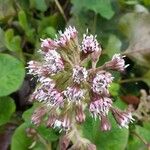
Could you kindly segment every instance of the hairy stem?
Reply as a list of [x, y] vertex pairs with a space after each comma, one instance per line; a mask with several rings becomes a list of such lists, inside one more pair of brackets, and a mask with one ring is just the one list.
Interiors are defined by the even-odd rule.
[[58, 8], [65, 21], [66, 23], [67, 21], [67, 19], [63, 10], [63, 9], [58, 0], [55, 0], [56, 5]]
[[45, 146], [46, 150], [52, 150], [51, 145], [50, 143], [47, 143], [45, 139], [39, 134], [37, 134], [37, 136], [42, 144]]

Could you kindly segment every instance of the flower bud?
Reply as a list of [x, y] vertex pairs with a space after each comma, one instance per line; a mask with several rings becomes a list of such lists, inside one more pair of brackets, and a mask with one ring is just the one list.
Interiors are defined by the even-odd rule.
[[101, 131], [109, 131], [111, 128], [111, 124], [109, 122], [107, 117], [102, 115], [101, 118]]
[[41, 42], [41, 47], [44, 52], [48, 52], [49, 50], [53, 50], [57, 47], [58, 47], [57, 43], [55, 43], [57, 42], [49, 38], [45, 39], [41, 39], [42, 43]]
[[70, 141], [67, 137], [66, 135], [64, 136], [62, 136], [59, 141], [59, 144], [60, 150], [67, 150], [67, 148], [69, 145]]
[[121, 56], [120, 54], [116, 54], [111, 58], [113, 59], [105, 64], [106, 68], [114, 70], [117, 70], [121, 72], [124, 71], [124, 70], [128, 65], [125, 66], [125, 62], [123, 58], [125, 56]]
[[35, 111], [33, 114], [31, 119], [32, 123], [38, 126], [41, 122], [42, 121], [42, 117], [46, 114], [46, 110], [42, 107], [41, 107], [36, 110]]
[[62, 48], [67, 47], [71, 41], [72, 40], [74, 40], [75, 39], [77, 35], [77, 31], [76, 31], [75, 27], [73, 27], [69, 26], [69, 27], [65, 29], [64, 33], [61, 32], [63, 31], [59, 31], [59, 36], [60, 36], [58, 40], [57, 39], [57, 44]]
[[134, 120], [132, 117], [131, 113], [129, 112], [123, 112], [117, 109], [112, 108], [111, 110], [114, 117], [119, 126], [122, 127], [128, 128], [128, 124], [131, 122], [135, 121]]
[[81, 123], [85, 121], [85, 116], [86, 118], [84, 111], [83, 113], [83, 109], [81, 105], [78, 105], [76, 108], [75, 113], [76, 111], [76, 115], [75, 118], [78, 123]]
[[52, 128], [54, 124], [57, 118], [55, 118], [57, 117], [53, 114], [49, 116], [47, 122], [46, 126], [51, 128], [51, 126]]
[[36, 131], [34, 128], [27, 128], [26, 131], [28, 137], [35, 137], [37, 132]]
[[110, 98], [106, 97], [102, 98], [95, 98], [94, 101], [93, 100], [90, 104], [89, 110], [92, 114], [95, 119], [96, 119], [97, 116], [101, 117], [102, 116], [106, 116], [108, 114], [109, 110], [112, 105], [112, 100]]

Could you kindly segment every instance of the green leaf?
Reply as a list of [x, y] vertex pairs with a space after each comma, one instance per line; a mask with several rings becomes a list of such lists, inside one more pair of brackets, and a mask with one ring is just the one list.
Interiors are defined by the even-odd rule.
[[148, 0], [143, 0], [144, 5], [149, 6], [150, 6], [150, 1]]
[[0, 54], [0, 96], [5, 96], [11, 94], [11, 93], [16, 91], [21, 85], [23, 81], [25, 74], [25, 70], [23, 65], [22, 62], [21, 62], [17, 59], [7, 54]]
[[5, 46], [4, 37], [4, 32], [2, 28], [0, 28], [0, 51], [5, 50]]
[[10, 119], [12, 115], [15, 111], [16, 107], [13, 99], [9, 97], [0, 97], [0, 126], [8, 122]]
[[45, 139], [49, 141], [54, 141], [58, 140], [59, 137], [58, 136], [55, 132], [54, 129], [50, 128], [45, 127], [47, 126], [42, 125], [37, 128], [37, 132]]
[[56, 14], [51, 16], [45, 17], [43, 17], [39, 23], [38, 21], [38, 31], [41, 36], [43, 32], [47, 27], [51, 27], [52, 32], [54, 28], [56, 28], [59, 23], [60, 16], [59, 16]]
[[118, 96], [119, 95], [120, 85], [116, 83], [112, 83], [109, 88], [109, 92], [110, 90], [111, 95], [116, 96]]
[[22, 116], [22, 118], [23, 118], [25, 122], [31, 122], [31, 117], [34, 111], [39, 105], [39, 103], [34, 103], [33, 106], [25, 111], [24, 112]]
[[139, 149], [144, 150], [146, 149], [146, 146], [144, 144], [135, 134], [139, 135], [140, 137], [148, 142], [150, 141], [150, 131], [147, 129], [140, 126], [136, 125], [135, 129], [131, 135], [129, 139], [129, 144], [128, 142], [127, 150], [141, 150]]
[[143, 123], [143, 127], [146, 129], [150, 130], [150, 122], [148, 121], [144, 121]]
[[72, 12], [75, 13], [79, 14], [80, 12], [81, 11], [85, 9], [86, 10], [91, 10], [95, 12], [96, 14], [100, 14], [103, 17], [107, 19], [110, 19], [114, 14], [114, 12], [111, 6], [111, 1], [109, 0], [81, 0], [83, 1], [79, 0], [72, 0], [73, 8], [72, 7]]
[[31, 121], [31, 117], [33, 113], [34, 109], [32, 106], [31, 108], [27, 110], [23, 113], [22, 118], [25, 120], [23, 121], [27, 121], [25, 122]]
[[122, 44], [118, 37], [115, 35], [111, 34], [109, 37], [107, 45], [105, 49], [107, 49], [105, 51], [108, 55], [110, 58], [116, 53], [120, 53], [121, 46]]
[[46, 4], [45, 0], [34, 0], [30, 1], [30, 3], [31, 7], [36, 8], [38, 10], [43, 12], [46, 11], [48, 6]]
[[6, 22], [7, 21], [12, 17], [15, 16], [15, 10], [13, 6], [13, 1], [11, 0], [7, 0], [3, 1], [5, 0], [0, 0], [0, 21]]
[[106, 150], [121, 150], [125, 149], [125, 148], [127, 144], [128, 138], [128, 133], [129, 135], [128, 129], [120, 129], [116, 124], [113, 118], [112, 120], [110, 117], [110, 121], [112, 125], [112, 129], [109, 131], [105, 132], [101, 132], [100, 129], [99, 119], [95, 120], [93, 118], [89, 117], [87, 117], [85, 124], [84, 122], [83, 131], [83, 135], [94, 143], [96, 144], [97, 149]]
[[53, 27], [49, 26], [50, 27], [46, 27], [42, 32], [42, 38], [48, 38], [48, 37], [53, 39], [54, 37], [55, 39], [56, 31]]
[[115, 103], [114, 101], [113, 105], [122, 110], [125, 110], [127, 106], [127, 104], [126, 104], [118, 97], [115, 98]]
[[12, 29], [8, 29], [5, 33], [5, 45], [9, 50], [14, 52], [18, 52], [22, 50], [21, 47], [21, 40], [20, 36], [15, 36], [14, 34], [14, 30]]
[[26, 15], [24, 11], [22, 10], [20, 10], [18, 14], [18, 18], [20, 26], [26, 31], [30, 28], [29, 27]]
[[25, 123], [24, 123], [18, 127], [15, 131], [12, 137], [11, 146], [11, 150], [17, 150], [19, 147], [19, 150], [27, 150], [28, 148], [32, 143], [31, 139], [27, 137], [26, 130], [26, 128], [29, 126]]
[[34, 36], [35, 29], [30, 27], [29, 22], [28, 24], [27, 16], [25, 12], [26, 11], [20, 10], [18, 14], [18, 18], [20, 26], [21, 26], [24, 31], [26, 36], [27, 36], [27, 40], [31, 42], [32, 43], [36, 42], [35, 41], [35, 34]]
[[150, 86], [150, 71], [148, 71], [142, 78], [144, 82], [145, 82], [149, 85], [147, 86]]

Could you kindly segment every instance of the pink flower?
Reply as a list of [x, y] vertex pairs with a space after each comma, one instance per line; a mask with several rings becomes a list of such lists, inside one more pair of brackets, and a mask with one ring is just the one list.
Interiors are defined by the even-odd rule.
[[99, 44], [96, 38], [96, 36], [90, 35], [86, 35], [89, 33], [83, 35], [83, 39], [81, 47], [81, 50], [85, 53], [89, 53], [101, 51], [100, 47], [99, 49]]
[[36, 109], [32, 116], [31, 120], [35, 125], [39, 125], [41, 123], [42, 117], [46, 114], [46, 110], [42, 107], [39, 107], [41, 108]]
[[112, 58], [112, 60], [106, 63], [106, 67], [113, 70], [117, 70], [123, 72], [121, 71], [125, 71], [123, 70], [129, 65], [125, 65], [125, 62], [123, 58], [125, 57], [123, 56], [122, 56], [119, 54], [115, 54]]
[[51, 114], [48, 118], [46, 126], [49, 127], [53, 127], [54, 124], [57, 118], [56, 117], [54, 114]]
[[61, 57], [59, 53], [54, 50], [53, 51], [49, 51], [48, 54], [47, 52], [44, 58], [44, 62], [45, 61], [43, 65], [43, 66], [47, 68], [47, 69], [51, 74], [55, 74], [58, 73], [58, 72], [63, 70], [64, 68], [64, 64]]
[[97, 93], [98, 94], [108, 95], [109, 93], [108, 88], [110, 85], [110, 83], [112, 83], [113, 78], [111, 74], [109, 72], [101, 71], [102, 72], [98, 72], [94, 78], [92, 84], [92, 88], [93, 92]]
[[75, 66], [73, 69], [73, 73], [72, 78], [73, 76], [73, 81], [79, 84], [84, 81], [86, 81], [87, 75], [88, 77], [88, 73], [86, 69], [86, 68], [79, 66]]
[[32, 98], [36, 99], [37, 101], [42, 102], [48, 106], [58, 106], [60, 107], [63, 103], [63, 98], [62, 94], [55, 89], [54, 86], [55, 88], [55, 83], [50, 79], [47, 78], [47, 79], [41, 81], [41, 83], [33, 93], [32, 96], [33, 94]]
[[89, 110], [92, 114], [95, 119], [96, 119], [97, 116], [101, 117], [102, 116], [106, 116], [108, 114], [109, 110], [112, 105], [112, 100], [110, 98], [106, 97], [101, 97], [103, 98], [99, 98], [93, 99], [95, 100], [91, 102], [90, 105]]
[[111, 129], [111, 125], [107, 117], [102, 115], [100, 119], [101, 119], [101, 131], [109, 131]]
[[[114, 78], [111, 73], [107, 71], [109, 69], [118, 71], [122, 71], [126, 68], [124, 58], [119, 54], [115, 54], [110, 61], [101, 66], [97, 67], [97, 63], [101, 54], [102, 49], [95, 36], [87, 33], [83, 35], [83, 39], [81, 45], [78, 39], [77, 34], [77, 30], [73, 27], [70, 26], [63, 31], [65, 32], [59, 31], [58, 37], [53, 40], [49, 38], [41, 40], [41, 48], [39, 52], [41, 56], [41, 61], [32, 61], [28, 62], [28, 73], [36, 77], [38, 84], [30, 99], [35, 100], [40, 103], [40, 108], [45, 108], [45, 109], [37, 111], [33, 114], [32, 118], [32, 122], [37, 125], [41, 123], [43, 117], [44, 124], [46, 122], [47, 127], [51, 127], [59, 129], [60, 131], [64, 131], [68, 136], [70, 142], [71, 138], [75, 139], [71, 148], [77, 149], [82, 148], [80, 149], [95, 150], [96, 146], [78, 135], [80, 134], [77, 130], [76, 125], [84, 122], [86, 117], [85, 111], [89, 106], [88, 110], [96, 120], [97, 116], [101, 122], [100, 127], [102, 131], [106, 131], [111, 129], [111, 125], [107, 117], [110, 109], [120, 127], [128, 127], [128, 124], [133, 121], [131, 113], [127, 112], [122, 112], [113, 108], [112, 103], [109, 92], [109, 88]], [[69, 143], [67, 141], [66, 148]], [[71, 130], [68, 132], [65, 131]]]
[[49, 97], [46, 103], [48, 106], [56, 106], [61, 107], [63, 104], [63, 100], [64, 102], [62, 94], [59, 92], [57, 91], [59, 90], [53, 89], [49, 94], [48, 92], [48, 97]]
[[41, 47], [44, 52], [48, 52], [49, 50], [53, 50], [59, 46], [57, 45], [56, 41], [53, 40], [49, 38], [46, 39], [41, 39], [42, 43], [41, 42]]
[[80, 89], [77, 87], [67, 87], [67, 88], [64, 92], [63, 91], [64, 95], [68, 101], [69, 102], [81, 103], [80, 102], [83, 98], [84, 100], [84, 91]]
[[82, 107], [82, 105], [78, 105], [75, 110], [76, 115], [75, 118], [78, 123], [80, 123], [84, 122], [86, 117]]
[[62, 129], [65, 130], [65, 131], [70, 129], [71, 127], [71, 121], [69, 115], [65, 114], [62, 118], [61, 121], [62, 119]]
[[119, 125], [121, 127], [129, 128], [128, 127], [128, 125], [129, 123], [134, 121], [134, 118], [133, 120], [132, 116], [130, 112], [123, 112], [117, 109], [111, 109], [113, 115], [116, 121]]
[[41, 76], [43, 73], [42, 64], [40, 62], [34, 61], [29, 61], [28, 63], [28, 67], [26, 67], [30, 70], [28, 70], [28, 74], [30, 74], [34, 76]]
[[77, 35], [77, 29], [76, 31], [75, 27], [73, 27], [69, 26], [69, 27], [65, 29], [64, 33], [61, 31], [59, 31], [59, 35], [60, 35], [59, 39], [57, 40], [57, 44], [61, 47], [66, 47], [69, 43], [70, 41], [75, 39]]

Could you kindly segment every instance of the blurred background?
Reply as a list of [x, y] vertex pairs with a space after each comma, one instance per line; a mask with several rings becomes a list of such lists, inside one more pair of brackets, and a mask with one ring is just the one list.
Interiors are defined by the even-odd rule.
[[[64, 30], [65, 27], [70, 25], [75, 26], [78, 31], [80, 41], [87, 28], [91, 34], [96, 34], [98, 40], [101, 44], [103, 51], [98, 63], [98, 65], [102, 65], [106, 61], [110, 59], [115, 53], [120, 53], [126, 55], [125, 61], [129, 66], [124, 73], [115, 73], [116, 80], [111, 87], [111, 94], [116, 100], [116, 104], [122, 108], [126, 107], [129, 104], [134, 111], [134, 115], [136, 119], [135, 125], [129, 130], [118, 133], [116, 129], [112, 130], [111, 133], [96, 135], [99, 140], [96, 141], [98, 149], [110, 150], [121, 150], [125, 149], [130, 150], [144, 150], [150, 148], [150, 96], [149, 94], [150, 78], [150, 0], [0, 0], [0, 150], [5, 150], [9, 149], [16, 150], [25, 150], [29, 149], [41, 150], [46, 149], [41, 146], [42, 145], [34, 147], [34, 141], [27, 137], [24, 131], [30, 120], [30, 116], [32, 112], [32, 104], [28, 102], [29, 96], [35, 86], [35, 81], [30, 79], [32, 78], [26, 74], [26, 63], [31, 60], [37, 60], [39, 57], [37, 52], [40, 47], [40, 39], [48, 38], [55, 38], [55, 36], [59, 30]], [[43, 126], [38, 130], [44, 138], [51, 139], [54, 143], [58, 140], [58, 136], [45, 128]], [[88, 126], [92, 126], [90, 122]], [[54, 136], [50, 137], [50, 133]]]

